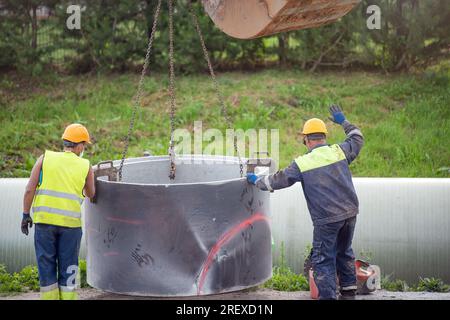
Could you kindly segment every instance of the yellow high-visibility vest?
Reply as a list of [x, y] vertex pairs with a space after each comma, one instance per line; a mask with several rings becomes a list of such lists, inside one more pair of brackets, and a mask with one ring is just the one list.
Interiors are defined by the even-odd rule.
[[36, 190], [32, 208], [34, 216], [34, 222], [73, 228], [77, 227], [81, 227], [81, 205], [84, 199], [83, 191], [90, 166], [89, 161], [78, 156], [72, 152], [55, 152], [46, 150], [44, 155], [42, 167], [42, 181]]

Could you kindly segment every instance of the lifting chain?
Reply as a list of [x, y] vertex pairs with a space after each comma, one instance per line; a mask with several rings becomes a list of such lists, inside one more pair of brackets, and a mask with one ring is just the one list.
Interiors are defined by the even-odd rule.
[[[210, 74], [214, 87], [215, 92], [219, 101], [221, 109], [221, 112], [225, 118], [226, 124], [229, 129], [233, 129], [233, 126], [231, 118], [228, 113], [225, 102], [224, 98], [220, 90], [218, 82], [212, 65], [208, 50], [205, 44], [204, 38], [199, 24], [198, 18], [192, 5], [192, 1], [190, 0], [188, 2], [191, 15], [193, 22], [200, 40], [203, 52], [204, 57], [208, 65], [209, 70]], [[243, 163], [238, 151], [236, 133], [233, 136], [233, 141], [234, 151], [238, 158], [239, 162], [240, 172], [240, 176], [243, 177]]]
[[[169, 148], [170, 170], [169, 177], [172, 181], [175, 177], [176, 166], [175, 165], [174, 136], [176, 103], [175, 92], [174, 52], [174, 38], [173, 19], [174, 11], [173, 0], [168, 0], [169, 14], [169, 84], [170, 106], [170, 143]], [[141, 103], [143, 86], [149, 63], [151, 51], [156, 32], [157, 24], [160, 13], [162, 0], [158, 0], [157, 8], [156, 8], [150, 37], [148, 43], [146, 55], [139, 82], [137, 91], [133, 99], [133, 110], [127, 135], [124, 139], [124, 147], [118, 173], [120, 182], [122, 179], [122, 173], [124, 162], [126, 157], [138, 107]], [[233, 127], [231, 119], [227, 111], [226, 105], [217, 80], [198, 20], [191, 1], [188, 1], [191, 15], [202, 46], [203, 53], [209, 69], [210, 75], [214, 85], [214, 89], [220, 104], [221, 110], [226, 122], [228, 128], [232, 129]], [[233, 134], [233, 141], [234, 151], [238, 158], [240, 170], [240, 176], [243, 177], [243, 163], [238, 151], [236, 134]]]
[[119, 181], [123, 180], [122, 179], [122, 171], [124, 163], [128, 150], [130, 140], [133, 129], [137, 111], [138, 106], [141, 104], [142, 92], [145, 76], [146, 75], [149, 63], [151, 51], [156, 32], [157, 24], [160, 12], [162, 0], [158, 0], [157, 7], [155, 11], [151, 33], [148, 43], [146, 55], [139, 82], [137, 91], [133, 99], [133, 109], [131, 117], [127, 135], [124, 139], [124, 143], [125, 142], [121, 160], [118, 172], [119, 176]]
[[175, 94], [175, 84], [174, 61], [174, 50], [173, 19], [173, 0], [168, 0], [169, 12], [169, 84], [170, 106], [170, 141], [169, 150], [170, 168], [169, 177], [171, 180], [175, 179], [175, 174], [176, 168], [175, 163], [174, 138], [175, 123], [174, 122], [176, 105]]

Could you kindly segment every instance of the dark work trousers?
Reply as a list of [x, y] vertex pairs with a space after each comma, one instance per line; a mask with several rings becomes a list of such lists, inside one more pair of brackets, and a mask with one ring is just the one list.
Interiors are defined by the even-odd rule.
[[314, 279], [319, 292], [319, 299], [336, 299], [336, 275], [337, 275], [340, 287], [351, 289], [356, 288], [355, 256], [351, 247], [356, 221], [356, 216], [337, 222], [314, 227], [313, 238], [312, 269], [313, 268]]
[[41, 289], [56, 287], [63, 288], [74, 285], [74, 275], [77, 270], [78, 264], [78, 258], [82, 234], [82, 229], [43, 224], [35, 224], [35, 248], [38, 267], [40, 285]]

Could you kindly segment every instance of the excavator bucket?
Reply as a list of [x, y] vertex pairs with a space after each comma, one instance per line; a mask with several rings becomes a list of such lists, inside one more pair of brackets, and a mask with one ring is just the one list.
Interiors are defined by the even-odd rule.
[[244, 0], [202, 0], [204, 8], [215, 24], [218, 27], [225, 33], [232, 37], [243, 39], [250, 39], [274, 34], [287, 31], [318, 27], [322, 25], [334, 22], [349, 12], [361, 0]]

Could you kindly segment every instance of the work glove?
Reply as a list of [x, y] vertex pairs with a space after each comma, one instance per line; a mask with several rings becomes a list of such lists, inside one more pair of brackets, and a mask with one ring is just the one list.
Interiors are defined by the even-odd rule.
[[256, 181], [257, 181], [259, 177], [256, 174], [252, 173], [247, 173], [247, 181], [251, 184], [256, 185]]
[[29, 213], [23, 213], [23, 218], [21, 224], [21, 230], [23, 234], [28, 235], [29, 232], [28, 228], [32, 228], [33, 224], [33, 221]]
[[342, 125], [342, 124], [346, 119], [343, 113], [341, 108], [337, 105], [331, 105], [329, 109], [332, 116], [332, 117], [328, 118], [335, 123]]

